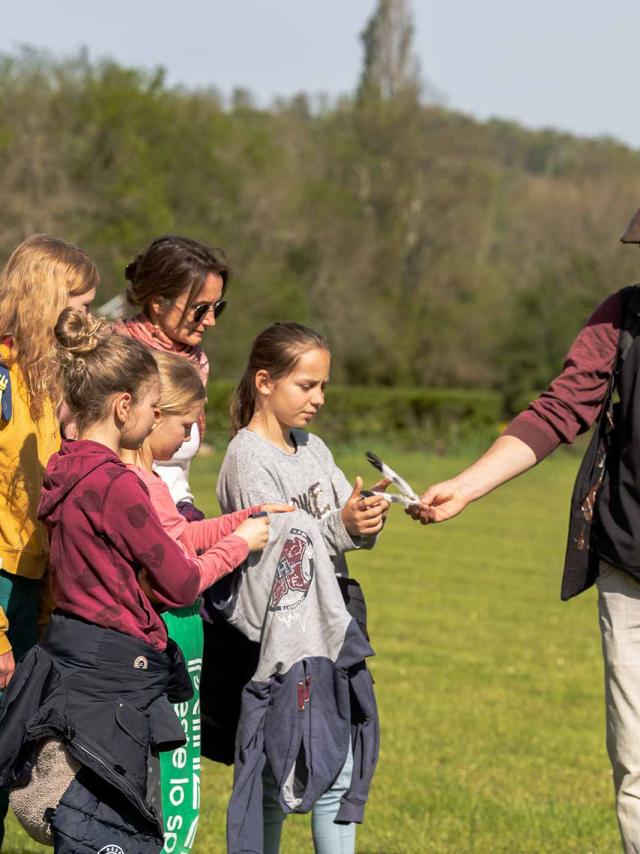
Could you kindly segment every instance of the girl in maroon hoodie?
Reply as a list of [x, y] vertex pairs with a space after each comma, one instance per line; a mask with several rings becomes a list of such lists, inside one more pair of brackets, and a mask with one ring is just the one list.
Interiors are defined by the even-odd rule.
[[[57, 608], [43, 639], [21, 661], [0, 706], [0, 782], [17, 793], [14, 809], [35, 839], [51, 841], [59, 854], [88, 850], [114, 850], [150, 854], [162, 848], [162, 823], [152, 798], [155, 788], [148, 764], [151, 757], [185, 743], [185, 734], [168, 702], [185, 702], [193, 694], [182, 655], [168, 634], [157, 608], [180, 608], [192, 604], [201, 590], [234, 567], [235, 560], [224, 560], [215, 545], [197, 556], [166, 533], [140, 477], [120, 459], [120, 454], [140, 448], [156, 422], [160, 390], [158, 370], [151, 352], [140, 342], [114, 334], [110, 324], [73, 309], [64, 310], [55, 327], [60, 384], [79, 439], [64, 443], [47, 465], [38, 514], [49, 530], [51, 591]], [[268, 516], [246, 520], [225, 538], [229, 551], [240, 563], [251, 549], [259, 549], [268, 541]], [[39, 788], [45, 771], [53, 786]], [[152, 776], [157, 764], [151, 759]]]
[[[64, 397], [77, 427], [78, 441], [63, 442], [60, 452], [50, 459], [45, 475], [38, 516], [49, 528], [51, 585], [55, 605], [64, 613], [140, 639], [161, 651], [167, 646], [167, 629], [152, 601], [167, 609], [192, 605], [200, 592], [220, 576], [219, 552], [214, 546], [198, 556], [190, 556], [166, 533], [151, 502], [146, 485], [120, 458], [122, 451], [139, 449], [154, 426], [160, 394], [158, 369], [150, 351], [138, 341], [113, 334], [112, 325], [69, 308], [62, 313], [55, 330]], [[268, 537], [268, 516], [246, 521], [241, 534], [230, 534], [229, 541], [236, 540], [243, 561], [249, 549], [260, 549]], [[137, 580], [143, 572], [147, 594]]]

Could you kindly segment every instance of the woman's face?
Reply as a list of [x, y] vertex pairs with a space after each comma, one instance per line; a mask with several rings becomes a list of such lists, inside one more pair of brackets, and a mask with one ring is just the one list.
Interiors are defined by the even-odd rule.
[[[151, 319], [172, 341], [193, 346], [201, 343], [204, 332], [209, 327], [215, 325], [214, 308], [215, 303], [220, 300], [223, 288], [223, 281], [220, 275], [209, 273], [198, 295], [184, 317], [184, 310], [187, 303], [189, 292], [188, 288], [173, 301], [162, 298], [150, 301], [149, 311]], [[199, 320], [194, 319], [194, 312], [198, 316], [198, 307], [203, 315]], [[202, 305], [211, 307], [206, 312], [202, 312]]]

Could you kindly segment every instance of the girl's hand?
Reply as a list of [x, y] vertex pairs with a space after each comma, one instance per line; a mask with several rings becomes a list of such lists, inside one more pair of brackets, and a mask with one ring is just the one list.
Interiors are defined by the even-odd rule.
[[356, 479], [353, 491], [341, 511], [341, 517], [344, 525], [349, 534], [356, 536], [372, 535], [378, 533], [382, 528], [386, 514], [389, 508], [389, 502], [377, 496], [363, 497], [361, 493], [363, 481], [359, 475]]
[[295, 509], [292, 504], [284, 503], [265, 503], [267, 504], [262, 504], [260, 508], [262, 512], [273, 513], [278, 513], [291, 512]]
[[149, 601], [153, 603], [160, 604], [160, 601], [153, 593], [150, 586], [146, 569], [143, 568], [140, 572], [138, 576], [138, 581], [139, 585], [149, 600]]
[[[384, 493], [389, 485], [392, 483], [391, 479], [384, 477], [371, 487], [371, 491], [376, 492]], [[389, 503], [385, 501], [386, 507], [382, 514], [384, 522], [385, 521], [390, 507]]]
[[268, 516], [261, 516], [263, 517], [250, 518], [241, 523], [235, 530], [234, 533], [242, 538], [247, 542], [250, 551], [260, 551], [266, 546], [269, 538], [269, 529], [270, 521]]
[[15, 668], [15, 663], [12, 649], [0, 656], [0, 690], [4, 690], [8, 685], [13, 675]]

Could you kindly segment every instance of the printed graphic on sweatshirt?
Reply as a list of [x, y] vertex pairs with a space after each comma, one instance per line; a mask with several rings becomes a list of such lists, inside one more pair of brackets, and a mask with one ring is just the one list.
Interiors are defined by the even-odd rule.
[[289, 611], [298, 607], [306, 598], [310, 588], [314, 573], [312, 540], [306, 532], [295, 528], [291, 528], [284, 545], [277, 565], [269, 602], [269, 611]]
[[322, 503], [322, 489], [320, 483], [316, 482], [310, 486], [306, 493], [291, 498], [290, 501], [296, 508], [304, 511], [316, 519], [321, 519], [331, 511], [331, 505], [328, 503]]

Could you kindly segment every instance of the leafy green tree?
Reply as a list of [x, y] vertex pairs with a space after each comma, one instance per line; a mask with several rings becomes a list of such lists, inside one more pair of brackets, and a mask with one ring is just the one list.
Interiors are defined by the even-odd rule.
[[109, 60], [93, 61], [85, 51], [63, 59], [26, 47], [0, 58], [0, 249], [3, 259], [28, 233], [48, 230], [82, 245], [97, 261], [102, 275], [102, 301], [124, 290], [123, 266], [158, 233], [185, 233], [225, 249], [234, 272], [228, 294], [230, 305], [218, 331], [206, 340], [216, 377], [238, 377], [253, 336], [269, 322], [290, 318], [320, 328], [331, 340], [334, 378], [342, 383], [495, 389], [506, 395], [511, 406], [540, 389], [557, 372], [573, 336], [595, 305], [610, 292], [638, 279], [638, 252], [616, 241], [637, 203], [640, 154], [611, 139], [582, 139], [552, 131], [529, 131], [510, 121], [480, 122], [433, 102], [413, 52], [411, 12], [407, 0], [380, 0], [363, 32], [363, 73], [354, 94], [333, 100], [300, 93], [260, 108], [248, 91], [237, 90], [226, 98], [218, 90], [169, 87], [162, 69], [133, 69]]

